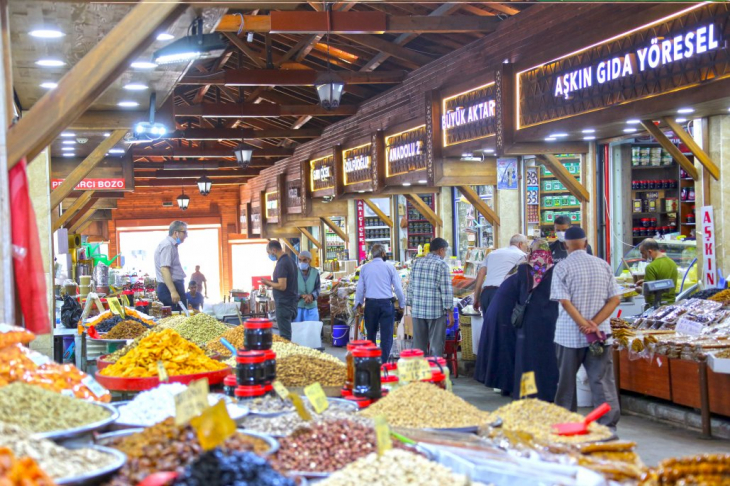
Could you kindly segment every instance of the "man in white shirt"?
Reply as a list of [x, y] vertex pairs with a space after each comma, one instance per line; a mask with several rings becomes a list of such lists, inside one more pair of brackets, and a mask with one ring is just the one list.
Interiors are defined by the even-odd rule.
[[521, 234], [515, 234], [510, 240], [510, 246], [493, 251], [486, 256], [478, 273], [474, 296], [474, 309], [478, 311], [481, 307], [482, 315], [485, 315], [492, 298], [507, 275], [515, 266], [525, 260], [526, 254], [529, 247], [527, 237]]

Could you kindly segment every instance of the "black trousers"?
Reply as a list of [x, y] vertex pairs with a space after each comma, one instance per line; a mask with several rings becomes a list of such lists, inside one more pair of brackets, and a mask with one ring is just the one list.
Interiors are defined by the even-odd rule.
[[[157, 292], [158, 299], [166, 306], [171, 306], [173, 311], [177, 311], [181, 310], [177, 304], [173, 304], [171, 294], [166, 284], [163, 281], [162, 283], [158, 283]], [[184, 281], [182, 280], [178, 280], [173, 282], [176, 290], [180, 297], [180, 301], [187, 309], [187, 302]]]
[[486, 313], [490, 303], [492, 299], [496, 293], [499, 287], [489, 286], [483, 288], [480, 295], [480, 306], [483, 317], [486, 317]]

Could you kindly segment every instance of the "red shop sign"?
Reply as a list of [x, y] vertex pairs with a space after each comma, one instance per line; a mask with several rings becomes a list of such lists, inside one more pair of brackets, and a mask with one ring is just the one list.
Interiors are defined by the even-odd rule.
[[[126, 188], [125, 179], [121, 178], [98, 178], [96, 179], [84, 179], [76, 186], [75, 190], [99, 190], [124, 189]], [[51, 179], [51, 188], [55, 189], [60, 186], [64, 179]]]
[[361, 262], [367, 259], [367, 242], [365, 241], [364, 206], [364, 200], [357, 200], [357, 220], [358, 242], [358, 261]]

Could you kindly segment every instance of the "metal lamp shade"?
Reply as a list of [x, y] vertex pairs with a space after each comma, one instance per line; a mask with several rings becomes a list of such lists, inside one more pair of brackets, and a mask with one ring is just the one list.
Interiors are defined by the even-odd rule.
[[197, 182], [198, 187], [200, 192], [203, 196], [207, 196], [211, 191], [212, 181], [206, 176], [202, 176]]
[[315, 84], [320, 103], [322, 107], [328, 110], [332, 110], [339, 107], [345, 83], [342, 78], [333, 72], [329, 71], [319, 76]]
[[234, 152], [238, 165], [245, 169], [250, 165], [252, 157], [253, 151], [255, 147], [245, 144], [237, 146]]
[[188, 196], [184, 194], [184, 193], [177, 197], [177, 203], [180, 209], [184, 211], [188, 208], [190, 200], [191, 199]]

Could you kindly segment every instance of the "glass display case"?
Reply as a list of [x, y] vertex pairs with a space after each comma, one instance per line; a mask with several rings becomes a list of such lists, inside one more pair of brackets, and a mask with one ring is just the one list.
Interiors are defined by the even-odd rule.
[[[656, 240], [661, 250], [678, 265], [678, 271], [677, 294], [698, 282], [698, 271], [696, 263], [697, 253], [696, 241], [692, 240]], [[645, 273], [645, 269], [648, 264], [641, 256], [639, 249], [640, 242], [626, 253], [623, 258], [624, 264], [620, 265], [614, 274], [618, 277], [627, 277], [627, 265], [634, 280], [642, 279]]]

